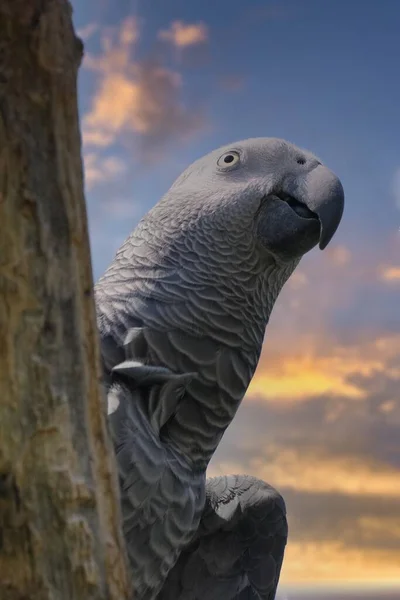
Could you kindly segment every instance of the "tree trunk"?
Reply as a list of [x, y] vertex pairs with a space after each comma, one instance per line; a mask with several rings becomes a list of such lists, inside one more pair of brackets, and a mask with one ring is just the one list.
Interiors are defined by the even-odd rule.
[[78, 600], [101, 599], [124, 600], [131, 597], [124, 545], [120, 527], [120, 514], [113, 454], [107, 434], [100, 380], [99, 353], [92, 291], [93, 287], [84, 196], [76, 90], [77, 73], [82, 54], [82, 44], [75, 36], [71, 20], [71, 8], [67, 0], [0, 0], [0, 600]]

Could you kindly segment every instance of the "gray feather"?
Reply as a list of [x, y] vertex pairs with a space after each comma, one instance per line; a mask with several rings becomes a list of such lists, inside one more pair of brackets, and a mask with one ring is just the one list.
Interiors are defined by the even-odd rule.
[[192, 542], [182, 551], [157, 600], [216, 600], [220, 598], [227, 600], [239, 600], [254, 598], [260, 600], [274, 600], [287, 539], [287, 525], [285, 504], [278, 492], [262, 481], [248, 476], [226, 476], [207, 480], [207, 497], [206, 504], [198, 530]]
[[[109, 425], [116, 452], [122, 501], [123, 528], [134, 579], [136, 597], [150, 600], [159, 592], [167, 574], [177, 559], [179, 550], [188, 543], [197, 529], [205, 498], [205, 474], [200, 471], [193, 471], [192, 465], [171, 446], [162, 442], [159, 436], [160, 426], [172, 415], [181, 397], [176, 394], [176, 381], [180, 377], [171, 373], [171, 380], [160, 383], [160, 372], [152, 368], [145, 378], [137, 378], [134, 390], [130, 383], [132, 375], [140, 367], [142, 376], [146, 366], [135, 364], [133, 373], [120, 371], [108, 390], [108, 402], [112, 409], [109, 415]], [[151, 373], [155, 370], [155, 382], [151, 383]], [[148, 401], [152, 402], [153, 410], [149, 410]], [[163, 368], [162, 379], [166, 375]], [[163, 408], [164, 402], [168, 408]], [[155, 416], [159, 418], [156, 423]]]

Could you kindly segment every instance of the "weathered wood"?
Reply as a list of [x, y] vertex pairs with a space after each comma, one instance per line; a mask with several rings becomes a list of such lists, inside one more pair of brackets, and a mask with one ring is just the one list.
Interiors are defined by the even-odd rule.
[[77, 74], [82, 54], [82, 44], [75, 36], [71, 21], [71, 8], [67, 0], [0, 0], [0, 600], [77, 600], [102, 599], [123, 600], [131, 596], [122, 534], [113, 455], [107, 434], [100, 386], [99, 353], [94, 315], [93, 288], [84, 197], [76, 87]]

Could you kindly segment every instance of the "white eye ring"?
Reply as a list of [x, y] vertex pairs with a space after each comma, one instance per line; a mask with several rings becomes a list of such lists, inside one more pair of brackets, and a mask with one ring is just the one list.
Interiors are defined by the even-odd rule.
[[226, 152], [218, 159], [217, 164], [220, 167], [229, 169], [236, 165], [240, 162], [240, 156], [238, 152], [234, 151], [229, 151], [227, 152]]

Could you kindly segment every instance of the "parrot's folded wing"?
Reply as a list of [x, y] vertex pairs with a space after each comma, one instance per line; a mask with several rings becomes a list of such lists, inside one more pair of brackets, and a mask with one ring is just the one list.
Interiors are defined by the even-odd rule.
[[232, 475], [207, 479], [207, 500], [198, 531], [194, 539], [181, 554], [179, 559], [169, 576], [157, 600], [274, 600], [287, 539], [287, 525], [285, 504], [279, 493], [265, 482], [250, 476], [236, 476]]
[[[137, 361], [127, 360], [113, 368], [112, 372], [130, 379], [130, 385], [135, 389], [142, 389], [141, 397], [136, 399], [137, 402], [141, 401], [142, 408], [155, 432], [159, 434], [161, 429], [176, 412], [178, 406], [180, 401], [184, 395], [186, 387], [193, 379], [196, 375], [195, 373], [179, 374], [175, 374], [168, 369], [163, 367], [156, 367], [145, 365]], [[113, 402], [112, 395], [109, 400]]]
[[[123, 346], [125, 359], [110, 370], [107, 394], [109, 428], [114, 445], [118, 467], [124, 534], [134, 577], [136, 595], [140, 598], [154, 598], [161, 587], [167, 573], [173, 567], [181, 548], [188, 543], [196, 530], [205, 499], [205, 473], [193, 474], [190, 464], [162, 439], [161, 429], [173, 417], [185, 392], [186, 385], [195, 377], [196, 373], [178, 374], [165, 367], [146, 364], [146, 351], [140, 328], [135, 328], [134, 335], [127, 334], [128, 343]], [[142, 355], [136, 359], [135, 351]]]

